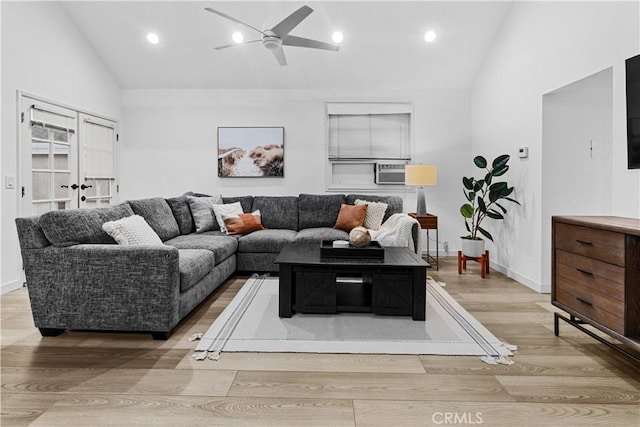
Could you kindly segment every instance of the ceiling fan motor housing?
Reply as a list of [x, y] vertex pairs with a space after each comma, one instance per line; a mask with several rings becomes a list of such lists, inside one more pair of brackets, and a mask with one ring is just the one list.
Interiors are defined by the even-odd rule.
[[282, 40], [272, 32], [270, 31], [265, 31], [263, 38], [263, 46], [268, 49], [271, 50], [275, 50], [281, 48], [282, 44]]

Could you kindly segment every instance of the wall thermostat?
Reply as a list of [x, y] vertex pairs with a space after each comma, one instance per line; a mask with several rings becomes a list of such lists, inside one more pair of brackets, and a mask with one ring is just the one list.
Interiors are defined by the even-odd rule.
[[519, 149], [518, 147], [518, 152], [517, 156], [520, 158], [527, 158], [528, 156], [528, 147], [520, 147]]

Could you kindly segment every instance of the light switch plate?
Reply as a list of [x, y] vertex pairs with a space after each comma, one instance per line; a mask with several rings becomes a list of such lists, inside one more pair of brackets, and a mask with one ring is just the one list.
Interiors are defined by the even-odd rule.
[[8, 189], [14, 189], [16, 184], [15, 181], [15, 176], [5, 176], [5, 188]]

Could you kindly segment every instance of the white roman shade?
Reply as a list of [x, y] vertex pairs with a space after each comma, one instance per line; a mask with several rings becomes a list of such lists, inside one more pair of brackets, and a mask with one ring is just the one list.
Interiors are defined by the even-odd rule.
[[330, 161], [355, 160], [410, 160], [410, 134], [412, 105], [408, 103], [327, 103], [328, 127], [328, 156]]

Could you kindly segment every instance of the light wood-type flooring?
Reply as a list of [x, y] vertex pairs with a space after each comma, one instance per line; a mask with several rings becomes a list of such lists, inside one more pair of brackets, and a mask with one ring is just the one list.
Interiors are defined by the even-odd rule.
[[420, 356], [224, 353], [219, 361], [195, 361], [191, 358], [196, 342], [187, 342], [192, 333], [205, 332], [243, 284], [247, 277], [234, 277], [226, 282], [181, 324], [169, 341], [153, 341], [149, 335], [112, 333], [68, 332], [58, 337], [42, 338], [33, 326], [26, 288], [1, 297], [1, 426], [287, 426], [431, 426], [468, 425], [499, 426], [640, 426], [640, 365], [562, 322], [560, 338], [553, 335], [553, 311], [548, 294], [539, 294], [493, 270], [484, 281], [480, 276], [477, 263], [470, 263], [465, 274], [457, 275], [455, 258], [447, 258], [431, 276], [446, 283], [446, 290], [500, 339], [518, 346], [513, 365], [488, 365], [475, 356]]

